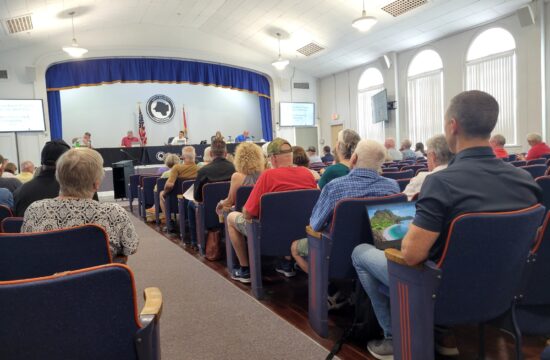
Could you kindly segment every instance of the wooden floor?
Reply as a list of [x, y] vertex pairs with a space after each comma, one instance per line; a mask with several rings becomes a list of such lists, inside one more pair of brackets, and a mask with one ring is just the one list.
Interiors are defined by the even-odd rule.
[[[329, 338], [325, 339], [317, 335], [309, 325], [307, 307], [307, 275], [299, 272], [296, 277], [287, 278], [275, 272], [273, 266], [267, 260], [263, 267], [265, 299], [260, 302], [317, 342], [330, 351], [343, 334], [344, 330], [350, 326], [353, 318], [353, 308], [349, 306], [329, 313]], [[494, 328], [487, 328], [486, 333], [486, 359], [499, 360], [515, 359], [512, 337]], [[436, 359], [477, 359], [477, 328], [473, 326], [461, 326], [454, 329], [458, 344], [460, 355], [456, 357], [446, 357], [440, 356]], [[150, 223], [151, 227], [179, 246], [182, 250], [192, 255], [252, 297], [250, 286], [233, 280], [229, 277], [224, 260], [216, 262], [207, 261], [196, 252], [183, 247], [177, 234], [167, 234], [162, 232], [154, 225]], [[337, 355], [341, 359], [347, 360], [366, 359], [374, 359], [366, 350], [366, 342], [352, 339], [346, 341]], [[523, 352], [526, 359], [539, 359], [546, 340], [542, 337], [523, 337]], [[349, 284], [350, 290], [353, 285]]]

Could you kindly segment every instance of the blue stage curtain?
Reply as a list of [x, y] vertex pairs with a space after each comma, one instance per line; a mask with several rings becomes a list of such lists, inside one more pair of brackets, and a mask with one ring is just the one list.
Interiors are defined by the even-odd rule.
[[[117, 83], [136, 83], [141, 82], [194, 84], [214, 86], [249, 92], [258, 95], [260, 104], [263, 138], [271, 141], [272, 135], [270, 90], [269, 80], [264, 76], [254, 72], [222, 65], [183, 60], [142, 58], [114, 58], [112, 59], [94, 59], [66, 62], [52, 65], [46, 72], [46, 83], [48, 94], [51, 133], [61, 136], [61, 107], [59, 95], [60, 90], [75, 88], [82, 86], [90, 86]], [[57, 97], [50, 97], [50, 93], [57, 93]]]
[[47, 94], [48, 107], [48, 111], [50, 124], [50, 136], [52, 140], [58, 139], [62, 139], [62, 119], [61, 106], [60, 95], [59, 91], [49, 91]]

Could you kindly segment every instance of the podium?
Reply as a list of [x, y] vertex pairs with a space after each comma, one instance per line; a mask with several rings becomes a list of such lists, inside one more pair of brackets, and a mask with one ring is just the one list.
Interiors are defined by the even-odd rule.
[[123, 198], [127, 198], [126, 192], [130, 180], [130, 176], [134, 174], [134, 168], [132, 160], [125, 160], [113, 163], [112, 164], [113, 185], [114, 193], [114, 198], [117, 199]]

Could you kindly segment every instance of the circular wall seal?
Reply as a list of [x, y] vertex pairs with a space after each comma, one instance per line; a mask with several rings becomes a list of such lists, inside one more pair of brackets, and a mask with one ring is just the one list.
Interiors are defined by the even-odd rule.
[[160, 161], [164, 161], [165, 153], [163, 152], [157, 152], [156, 155], [156, 159]]
[[150, 119], [155, 122], [160, 124], [167, 123], [173, 119], [175, 112], [175, 107], [173, 101], [168, 97], [164, 95], [155, 95], [148, 99], [146, 106], [146, 111]]

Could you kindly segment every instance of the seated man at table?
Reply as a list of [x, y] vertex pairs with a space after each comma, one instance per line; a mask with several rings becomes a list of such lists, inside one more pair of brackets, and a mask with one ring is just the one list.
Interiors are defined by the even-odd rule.
[[121, 141], [121, 146], [124, 147], [132, 147], [132, 144], [135, 143], [140, 143], [140, 139], [134, 136], [133, 131], [131, 131], [131, 130], [127, 132], [127, 136], [123, 137]]
[[[475, 212], [513, 211], [531, 206], [542, 201], [542, 193], [540, 188], [526, 171], [509, 165], [495, 157], [489, 142], [490, 135], [497, 122], [499, 110], [498, 102], [490, 95], [481, 91], [474, 90], [460, 93], [452, 99], [445, 115], [444, 122], [445, 135], [450, 149], [456, 155], [447, 168], [427, 177], [422, 187], [419, 199], [416, 204], [416, 215], [402, 243], [402, 254], [407, 264], [412, 265], [420, 264], [427, 259], [437, 261], [442, 255], [448, 231], [452, 220], [461, 214]], [[360, 244], [353, 250], [352, 260], [360, 281], [369, 297], [378, 321], [383, 330], [384, 339], [368, 341], [367, 350], [377, 358], [393, 358], [392, 330], [389, 298], [378, 291], [381, 284], [388, 286], [389, 282], [387, 263], [384, 252], [369, 244]], [[446, 336], [444, 342], [436, 335], [436, 351], [443, 355], [458, 355], [458, 350]], [[479, 256], [486, 257], [486, 253]]]
[[196, 179], [194, 183], [193, 196], [195, 201], [189, 201], [187, 214], [189, 223], [190, 235], [190, 244], [192, 248], [197, 248], [196, 218], [195, 210], [196, 208], [196, 202], [202, 202], [203, 198], [202, 190], [205, 184], [215, 182], [230, 181], [232, 175], [235, 171], [234, 165], [226, 159], [227, 150], [225, 141], [220, 137], [216, 137], [212, 142], [210, 149], [210, 154], [212, 161], [208, 164], [200, 168], [197, 173]]
[[199, 168], [195, 163], [195, 148], [191, 146], [186, 146], [182, 148], [182, 155], [183, 163], [174, 165], [169, 172], [168, 179], [165, 184], [164, 190], [160, 192], [160, 206], [162, 210], [163, 214], [166, 214], [165, 203], [165, 195], [171, 192], [175, 184], [177, 179], [186, 180], [196, 179]]
[[179, 145], [186, 144], [187, 140], [185, 136], [185, 132], [180, 130], [178, 136], [173, 138], [171, 142], [171, 145]]
[[250, 140], [251, 139], [249, 136], [249, 132], [248, 130], [244, 130], [243, 133], [235, 137], [235, 143], [238, 143]]

